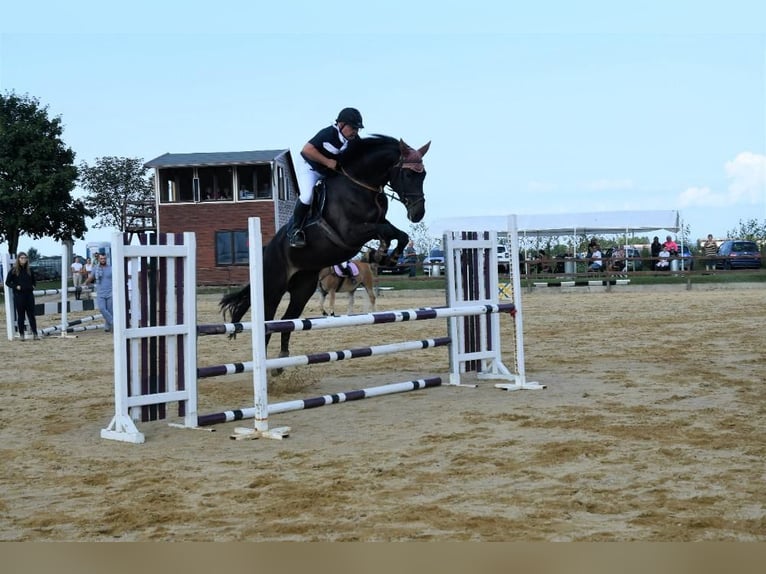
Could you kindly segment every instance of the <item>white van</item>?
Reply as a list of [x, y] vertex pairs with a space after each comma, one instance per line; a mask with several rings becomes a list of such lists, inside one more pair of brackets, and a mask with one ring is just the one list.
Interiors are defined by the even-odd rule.
[[510, 273], [510, 264], [511, 266], [510, 252], [505, 245], [497, 245], [497, 255], [498, 273]]

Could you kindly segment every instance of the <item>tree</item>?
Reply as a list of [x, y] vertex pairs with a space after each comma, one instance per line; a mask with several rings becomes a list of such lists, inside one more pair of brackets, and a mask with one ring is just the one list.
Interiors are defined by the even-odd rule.
[[766, 219], [760, 224], [757, 219], [751, 219], [743, 222], [740, 218], [739, 223], [739, 227], [728, 231], [726, 237], [733, 238], [766, 243]]
[[125, 231], [136, 206], [153, 200], [154, 194], [153, 178], [149, 176], [150, 170], [143, 165], [144, 161], [140, 158], [112, 157], [100, 157], [92, 167], [83, 161], [80, 165], [80, 185], [87, 191], [86, 204], [100, 220], [94, 227], [114, 227], [121, 231]]
[[38, 100], [27, 95], [19, 96], [10, 92], [0, 95], [0, 240], [9, 243], [9, 253], [16, 253], [20, 236], [26, 234], [36, 239], [46, 236], [62, 241], [82, 239], [87, 227], [84, 219], [90, 214], [82, 201], [71, 196], [77, 177], [77, 169], [74, 164], [75, 153], [62, 142], [63, 125], [60, 117], [48, 118], [48, 106], [41, 106]]
[[440, 238], [435, 238], [431, 236], [427, 225], [423, 222], [410, 223], [409, 235], [414, 244], [416, 251], [423, 256], [427, 256], [431, 249], [437, 248], [441, 242]]

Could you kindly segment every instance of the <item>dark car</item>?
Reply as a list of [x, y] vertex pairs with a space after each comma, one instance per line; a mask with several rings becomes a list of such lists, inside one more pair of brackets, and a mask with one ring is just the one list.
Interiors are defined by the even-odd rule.
[[[408, 274], [410, 270], [410, 265], [405, 263], [403, 254], [397, 261], [396, 265], [385, 265], [379, 264], [377, 267], [377, 275], [397, 275]], [[393, 248], [388, 250], [388, 257], [390, 258], [394, 250]]]
[[717, 254], [718, 259], [715, 267], [725, 269], [741, 269], [748, 268], [757, 269], [761, 267], [761, 253], [757, 244], [753, 241], [741, 240], [726, 240], [719, 246]]

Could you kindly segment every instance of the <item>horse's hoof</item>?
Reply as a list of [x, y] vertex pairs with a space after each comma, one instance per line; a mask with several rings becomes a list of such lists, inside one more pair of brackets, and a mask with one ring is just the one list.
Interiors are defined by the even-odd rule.
[[282, 374], [284, 370], [284, 369], [280, 367], [281, 368], [276, 368], [271, 370], [272, 375], [274, 376], [278, 376]]

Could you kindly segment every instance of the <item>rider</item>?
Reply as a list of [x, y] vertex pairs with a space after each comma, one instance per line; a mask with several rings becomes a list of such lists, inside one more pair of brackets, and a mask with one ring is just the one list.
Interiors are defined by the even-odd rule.
[[311, 205], [314, 187], [318, 180], [332, 173], [338, 166], [337, 156], [345, 151], [350, 141], [358, 137], [358, 131], [364, 127], [362, 117], [359, 111], [354, 108], [347, 107], [340, 111], [334, 124], [321, 130], [305, 144], [301, 151], [301, 155], [304, 160], [298, 168], [299, 192], [299, 198], [295, 206], [292, 226], [288, 235], [290, 246], [296, 248], [305, 248], [306, 242], [303, 227]]

